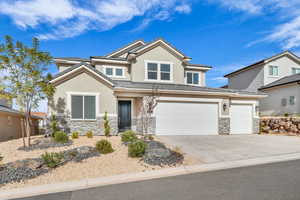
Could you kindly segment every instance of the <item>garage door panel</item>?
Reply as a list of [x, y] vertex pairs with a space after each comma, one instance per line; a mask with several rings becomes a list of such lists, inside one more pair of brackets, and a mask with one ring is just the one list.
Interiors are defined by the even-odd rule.
[[156, 121], [156, 133], [159, 135], [214, 135], [218, 134], [218, 104], [198, 103], [176, 102], [159, 102], [157, 107], [155, 111]]
[[230, 110], [230, 133], [233, 134], [249, 134], [253, 133], [252, 126], [252, 105], [231, 105]]

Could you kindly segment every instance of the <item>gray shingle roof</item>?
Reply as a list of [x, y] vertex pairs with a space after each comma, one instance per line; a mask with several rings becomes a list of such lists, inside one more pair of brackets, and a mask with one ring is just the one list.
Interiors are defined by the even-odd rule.
[[166, 90], [170, 90], [189, 91], [210, 92], [232, 93], [242, 94], [255, 95], [265, 95], [265, 93], [259, 92], [252, 92], [240, 90], [227, 89], [219, 88], [214, 88], [206, 87], [194, 86], [181, 84], [177, 84], [157, 83], [137, 82], [128, 81], [114, 80], [115, 84], [115, 87], [128, 88], [130, 88], [135, 89], [133, 88], [142, 89], [151, 89]]
[[283, 85], [297, 82], [300, 82], [300, 72], [299, 74], [289, 75], [291, 76], [286, 76], [278, 80], [264, 86], [258, 89], [260, 89], [260, 90], [274, 87]]
[[[14, 109], [4, 106], [0, 105], [0, 112], [12, 113], [15, 114], [24, 115], [24, 113]], [[42, 119], [41, 118], [41, 117], [33, 115], [32, 114], [32, 118]]]
[[72, 61], [80, 61], [89, 62], [90, 60], [85, 58], [73, 57], [56, 57], [55, 59], [69, 60]]
[[100, 59], [113, 60], [127, 61], [126, 60], [126, 58], [118, 57], [112, 57], [98, 56], [91, 56], [91, 58], [95, 58], [98, 59], [96, 58]]
[[98, 70], [94, 68], [94, 67], [89, 64], [82, 62], [80, 63], [79, 63], [70, 67], [63, 71], [59, 73], [54, 76], [53, 76], [52, 80], [57, 78], [74, 70], [82, 66], [83, 65], [85, 66], [105, 79], [106, 80], [112, 83], [114, 83], [113, 80], [108, 77]]

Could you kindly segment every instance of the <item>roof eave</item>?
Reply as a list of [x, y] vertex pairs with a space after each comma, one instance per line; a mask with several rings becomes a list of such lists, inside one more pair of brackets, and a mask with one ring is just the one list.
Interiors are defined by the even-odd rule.
[[[263, 98], [267, 96], [268, 95], [261, 94], [253, 95], [255, 94], [248, 95], [250, 94], [229, 93], [221, 92], [214, 92], [200, 91], [196, 91], [178, 90], [166, 90], [158, 89], [157, 93], [170, 94], [194, 94], [210, 96], [221, 96], [234, 97], [239, 98], [237, 97], [244, 98]], [[153, 89], [132, 88], [121, 87], [116, 87], [115, 86], [114, 91], [120, 92], [124, 92], [143, 93], [148, 93], [153, 91]]]

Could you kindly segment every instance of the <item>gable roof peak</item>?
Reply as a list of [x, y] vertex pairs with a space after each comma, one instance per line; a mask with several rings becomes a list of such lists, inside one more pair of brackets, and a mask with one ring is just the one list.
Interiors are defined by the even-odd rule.
[[239, 73], [240, 72], [251, 69], [261, 64], [267, 63], [276, 59], [282, 56], [287, 55], [291, 56], [292, 57], [298, 61], [300, 62], [300, 58], [295, 54], [291, 51], [290, 50], [286, 50], [272, 56], [265, 58], [256, 62], [245, 67], [244, 67], [232, 72], [225, 75], [223, 76], [227, 78], [231, 76]]

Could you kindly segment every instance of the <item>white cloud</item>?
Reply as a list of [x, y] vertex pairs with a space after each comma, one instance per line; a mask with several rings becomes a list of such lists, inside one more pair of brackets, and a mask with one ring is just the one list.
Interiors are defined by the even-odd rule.
[[191, 8], [190, 5], [186, 4], [181, 4], [183, 5], [180, 5], [176, 7], [175, 8], [176, 11], [180, 13], [184, 13], [187, 14], [191, 12]]
[[25, 29], [30, 28], [36, 28], [40, 25], [46, 26], [50, 31], [46, 33], [38, 33], [38, 37], [41, 39], [59, 39], [77, 36], [89, 30], [106, 31], [118, 25], [129, 21], [138, 16], [144, 16], [146, 21], [141, 23], [145, 28], [152, 20], [160, 20], [162, 21], [169, 20], [174, 12], [183, 13], [189, 13], [191, 9], [188, 5], [182, 4], [182, 0], [84, 0], [2, 0], [0, 3], [0, 14], [9, 15], [17, 26]]
[[281, 0], [207, 0], [214, 3], [220, 3], [224, 7], [228, 8], [231, 10], [236, 10], [244, 12], [253, 15], [277, 14], [275, 18], [273, 15], [274, 22], [279, 24], [269, 31], [265, 37], [249, 43], [246, 47], [249, 47], [261, 42], [279, 42], [282, 48], [285, 49], [295, 48], [300, 46], [300, 16], [299, 18], [300, 10], [300, 0], [287, 0], [289, 1]]

